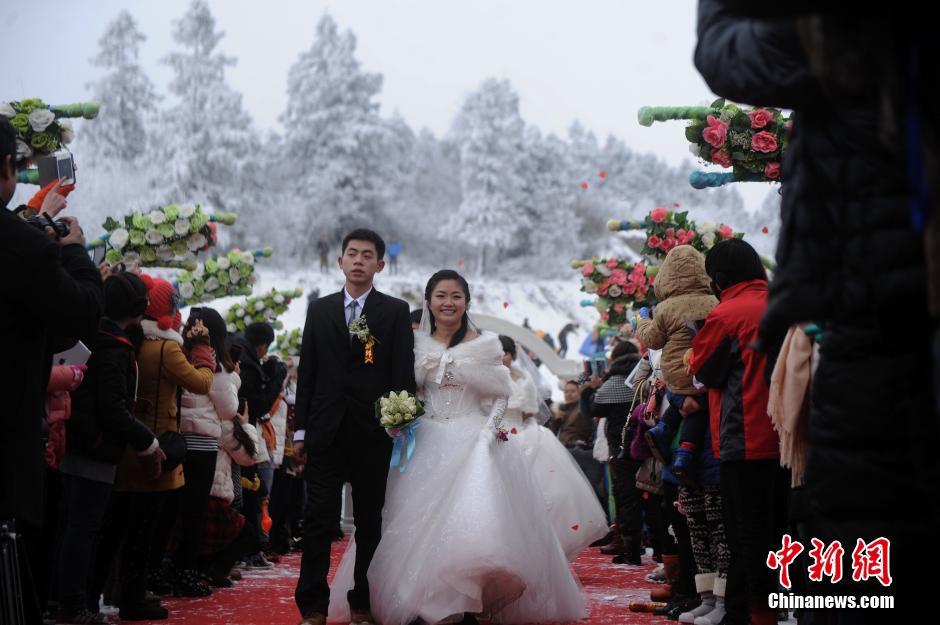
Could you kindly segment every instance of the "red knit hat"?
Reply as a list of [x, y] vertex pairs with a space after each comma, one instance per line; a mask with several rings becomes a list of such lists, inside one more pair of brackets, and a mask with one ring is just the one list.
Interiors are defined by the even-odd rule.
[[179, 327], [181, 320], [181, 314], [178, 310], [179, 296], [173, 284], [166, 280], [142, 274], [141, 277], [148, 289], [149, 304], [144, 314], [145, 317], [157, 321], [158, 327], [162, 330], [167, 330]]

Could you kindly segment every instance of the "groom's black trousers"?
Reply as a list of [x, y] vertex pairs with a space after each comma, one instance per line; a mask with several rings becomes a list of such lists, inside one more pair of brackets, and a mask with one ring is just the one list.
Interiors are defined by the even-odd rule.
[[382, 518], [392, 443], [383, 430], [363, 432], [357, 427], [354, 420], [346, 415], [332, 445], [324, 452], [308, 452], [304, 476], [307, 481], [308, 499], [304, 528], [303, 551], [300, 576], [294, 597], [303, 616], [316, 612], [327, 614], [330, 593], [327, 580], [330, 563], [331, 546], [337, 521], [341, 513], [343, 484], [347, 481], [351, 483], [356, 534], [355, 586], [347, 595], [350, 607], [354, 609], [369, 609], [370, 603], [367, 575], [369, 564], [381, 538]]

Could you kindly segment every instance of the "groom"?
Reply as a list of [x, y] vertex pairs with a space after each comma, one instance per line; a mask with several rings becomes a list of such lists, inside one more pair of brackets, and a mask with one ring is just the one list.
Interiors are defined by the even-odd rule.
[[[310, 303], [303, 335], [296, 406], [295, 459], [304, 464], [308, 491], [301, 570], [294, 597], [303, 617], [302, 625], [323, 625], [326, 621], [330, 592], [327, 581], [334, 528], [341, 512], [343, 482], [351, 482], [357, 547], [354, 588], [347, 594], [353, 624], [372, 622], [367, 572], [381, 535], [382, 516], [392, 443], [375, 416], [374, 402], [387, 391], [415, 391], [413, 337], [407, 303], [374, 290], [373, 277], [384, 268], [385, 243], [376, 232], [358, 228], [344, 238], [339, 265], [346, 277], [344, 290]], [[349, 326], [368, 327], [368, 333], [352, 334]]]

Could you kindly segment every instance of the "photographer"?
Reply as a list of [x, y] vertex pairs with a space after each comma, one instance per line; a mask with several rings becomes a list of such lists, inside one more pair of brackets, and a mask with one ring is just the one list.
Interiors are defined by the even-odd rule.
[[60, 218], [53, 228], [41, 228], [14, 215], [7, 207], [15, 192], [17, 177], [16, 133], [7, 118], [0, 118], [0, 269], [5, 292], [14, 298], [0, 312], [4, 347], [12, 357], [5, 360], [0, 377], [0, 388], [6, 407], [3, 413], [3, 441], [0, 452], [3, 474], [8, 477], [0, 483], [0, 520], [16, 518], [25, 530], [42, 524], [44, 399], [52, 364], [54, 337], [94, 336], [103, 306], [102, 284], [99, 275], [84, 249], [85, 240], [77, 220], [71, 217]]

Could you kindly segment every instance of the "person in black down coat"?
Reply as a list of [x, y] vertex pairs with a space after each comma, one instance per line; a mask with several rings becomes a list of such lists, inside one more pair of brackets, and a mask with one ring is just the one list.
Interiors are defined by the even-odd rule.
[[[925, 259], [925, 228], [936, 228], [936, 209], [929, 196], [937, 197], [938, 87], [940, 40], [908, 13], [855, 12], [829, 16], [811, 13], [815, 6], [804, 2], [778, 7], [749, 7], [743, 2], [700, 0], [695, 65], [715, 93], [739, 102], [794, 109], [794, 123], [782, 170], [782, 227], [777, 253], [778, 270], [771, 284], [769, 306], [761, 325], [761, 344], [772, 353], [792, 323], [815, 321], [824, 325], [820, 359], [812, 391], [809, 431], [811, 447], [805, 476], [810, 535], [829, 544], [838, 539], [846, 551], [845, 566], [850, 569], [857, 539], [869, 542], [881, 537], [890, 538], [890, 586], [854, 583], [849, 573], [835, 586], [826, 578], [811, 594], [895, 594], [898, 604], [912, 605], [933, 583], [917, 569], [926, 565], [924, 554], [938, 554], [940, 515], [940, 422], [931, 393], [931, 322], [927, 307], [928, 271]], [[856, 611], [858, 618], [875, 618], [874, 612]], [[754, 17], [753, 10], [777, 14]]]
[[88, 347], [92, 351], [84, 381], [73, 394], [72, 415], [67, 424], [67, 452], [60, 465], [64, 486], [65, 499], [60, 524], [58, 572], [59, 621], [64, 622], [83, 622], [97, 614], [98, 595], [87, 596], [85, 586], [91, 571], [98, 536], [111, 493], [118, 464], [128, 444], [147, 462], [154, 476], [159, 475], [164, 455], [152, 431], [133, 414], [137, 385], [136, 347], [131, 335], [140, 334], [139, 324], [147, 305], [147, 287], [138, 276], [125, 272], [111, 276], [105, 282], [105, 317], [101, 320], [97, 336]]

